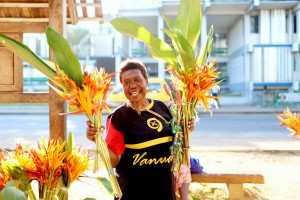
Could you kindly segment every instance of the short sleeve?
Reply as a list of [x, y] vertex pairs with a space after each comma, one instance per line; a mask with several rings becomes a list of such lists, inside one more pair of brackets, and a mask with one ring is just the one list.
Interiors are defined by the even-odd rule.
[[124, 141], [124, 137], [120, 131], [116, 130], [112, 122], [110, 117], [108, 117], [106, 123], [106, 127], [107, 133], [106, 140], [105, 138], [108, 147], [117, 155], [121, 155], [124, 153], [125, 147]]

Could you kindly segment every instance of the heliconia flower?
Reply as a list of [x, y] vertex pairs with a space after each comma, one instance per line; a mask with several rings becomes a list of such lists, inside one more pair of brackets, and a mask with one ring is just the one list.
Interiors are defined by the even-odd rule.
[[288, 130], [292, 132], [290, 135], [292, 137], [298, 139], [300, 139], [300, 113], [293, 113], [287, 108], [288, 109], [284, 110], [283, 114], [278, 114], [276, 115], [277, 117], [281, 122], [280, 126], [281, 126], [285, 125]]
[[5, 172], [2, 167], [2, 162], [7, 159], [5, 158], [4, 153], [5, 152], [2, 152], [4, 151], [0, 152], [0, 191], [2, 190], [6, 183], [10, 180], [11, 180], [11, 176], [6, 173]]
[[54, 79], [59, 82], [63, 82], [67, 87], [64, 91], [59, 90], [54, 87], [50, 85], [50, 87], [56, 91], [62, 98], [69, 101], [71, 105], [77, 107], [77, 110], [65, 114], [73, 114], [86, 113], [87, 117], [92, 121], [95, 114], [104, 110], [110, 111], [107, 105], [106, 101], [107, 95], [111, 85], [111, 78], [116, 74], [114, 73], [110, 74], [106, 74], [104, 69], [102, 68], [99, 70], [95, 68], [89, 72], [85, 72], [83, 78], [83, 84], [81, 88], [70, 78], [61, 70], [56, 66], [56, 72], [58, 76]]
[[66, 170], [68, 178], [67, 181], [69, 182], [66, 184], [68, 189], [69, 185], [70, 186], [73, 181], [77, 180], [82, 173], [88, 168], [89, 164], [89, 153], [87, 150], [83, 150], [80, 148], [74, 148], [76, 149], [72, 149], [70, 153], [69, 151], [68, 153], [65, 160], [66, 160], [65, 167], [64, 165], [64, 170]]
[[24, 169], [25, 171], [31, 179], [37, 180], [41, 183], [47, 184], [50, 191], [51, 190], [52, 190], [56, 184], [58, 179], [61, 177], [62, 169], [64, 165], [64, 160], [66, 156], [67, 152], [65, 150], [64, 152], [65, 142], [61, 142], [58, 140], [49, 140], [47, 145], [45, 144], [45, 140], [43, 139], [41, 143], [42, 144], [39, 144], [37, 148], [32, 148], [30, 149], [30, 153], [35, 164], [36, 168], [36, 170], [31, 170], [26, 168]]

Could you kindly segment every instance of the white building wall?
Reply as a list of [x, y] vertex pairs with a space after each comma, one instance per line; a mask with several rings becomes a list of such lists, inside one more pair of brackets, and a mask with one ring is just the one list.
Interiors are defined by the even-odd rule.
[[93, 56], [99, 56], [103, 57], [108, 56], [113, 56], [113, 36], [111, 35], [98, 35], [95, 37], [93, 37], [94, 43], [94, 51], [92, 55]]
[[[292, 72], [293, 66], [291, 50], [290, 46], [282, 46], [282, 44], [292, 44], [288, 41], [292, 41], [291, 26], [292, 21], [288, 18], [290, 17], [286, 18], [286, 11], [282, 9], [278, 9], [274, 10], [260, 10], [260, 44], [264, 45], [266, 46], [258, 46], [253, 49], [252, 58], [251, 57], [252, 67], [252, 78], [253, 82], [292, 82]], [[286, 28], [286, 27], [288, 27], [288, 34]]]
[[[285, 10], [281, 9], [277, 9], [275, 10], [271, 10], [270, 13], [270, 35], [271, 40], [270, 42], [274, 44], [274, 43], [276, 44], [281, 43], [279, 44], [285, 43], [287, 42], [286, 25], [286, 15]], [[263, 26], [265, 25], [267, 24], [263, 24]]]
[[231, 60], [230, 61], [228, 65], [229, 66], [231, 66], [228, 68], [228, 72], [230, 75], [230, 84], [234, 86], [232, 87], [239, 87], [240, 89], [241, 84], [245, 82], [244, 70], [244, 58], [242, 55]]
[[242, 47], [244, 46], [244, 42], [243, 25], [243, 19], [241, 18], [229, 32], [228, 37], [228, 54], [230, 55], [232, 54], [238, 50]]
[[245, 79], [245, 75], [244, 54], [244, 49], [245, 45], [244, 40], [244, 21], [242, 17], [229, 32], [228, 37], [228, 56], [229, 56], [227, 68], [229, 77], [229, 81], [232, 91], [239, 91], [244, 90]]
[[259, 26], [260, 34], [260, 43], [264, 44], [269, 43], [270, 43], [271, 39], [270, 30], [270, 11], [268, 10], [261, 10], [260, 13], [260, 28]]

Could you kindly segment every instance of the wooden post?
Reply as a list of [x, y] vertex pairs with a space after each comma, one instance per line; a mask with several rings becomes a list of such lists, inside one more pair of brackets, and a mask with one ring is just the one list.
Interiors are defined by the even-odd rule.
[[[50, 132], [50, 138], [55, 138], [59, 136], [64, 140], [66, 140], [67, 136], [66, 117], [66, 115], [58, 115], [61, 113], [65, 113], [66, 111], [66, 102], [58, 95], [51, 89], [49, 89], [50, 100], [49, 104]], [[49, 0], [49, 27], [50, 27], [59, 33], [65, 36], [66, 26], [66, 11], [67, 9], [66, 4], [67, 6], [66, 0]], [[55, 58], [53, 53], [54, 52], [50, 51], [49, 60], [55, 62]], [[51, 81], [50, 84], [54, 85]]]
[[227, 184], [227, 186], [229, 194], [229, 200], [241, 200], [243, 199], [243, 195], [244, 191], [243, 188], [243, 184]]

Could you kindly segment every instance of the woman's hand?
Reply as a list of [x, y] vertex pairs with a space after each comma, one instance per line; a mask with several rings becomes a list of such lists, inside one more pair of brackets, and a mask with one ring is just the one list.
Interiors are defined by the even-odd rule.
[[95, 142], [96, 140], [96, 138], [97, 132], [102, 133], [104, 131], [105, 127], [103, 126], [98, 130], [100, 131], [97, 131], [97, 127], [96, 129], [93, 124], [89, 121], [86, 122], [87, 126], [86, 133], [87, 139], [88, 139]]
[[188, 125], [188, 129], [190, 132], [194, 131], [195, 127], [195, 118], [191, 118], [193, 119], [189, 120]]

